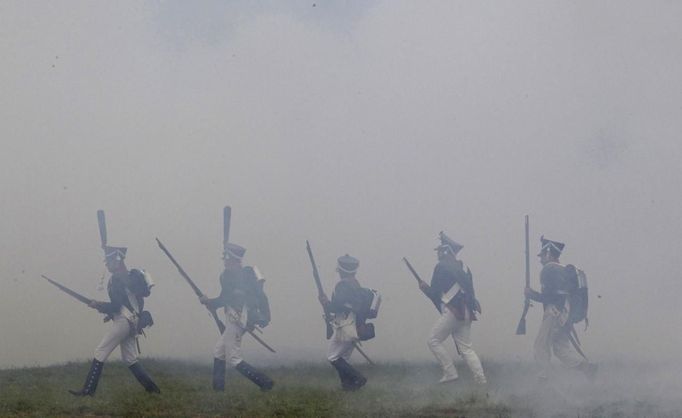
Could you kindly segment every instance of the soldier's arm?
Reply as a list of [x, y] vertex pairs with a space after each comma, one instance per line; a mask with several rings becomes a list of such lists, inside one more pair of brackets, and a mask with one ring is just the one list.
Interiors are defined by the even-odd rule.
[[111, 315], [117, 314], [120, 311], [121, 307], [125, 302], [127, 295], [125, 291], [125, 287], [122, 281], [116, 277], [112, 278], [111, 289], [109, 293], [110, 298], [110, 302], [98, 302], [95, 307], [100, 313]]
[[205, 305], [211, 310], [219, 309], [222, 305], [224, 298], [229, 290], [227, 284], [223, 279], [222, 274], [219, 279], [221, 286], [221, 292], [219, 296], [215, 298], [210, 298], [205, 295], [199, 298], [200, 302]]
[[328, 306], [329, 312], [338, 313], [345, 313], [353, 309], [347, 305], [353, 306], [353, 292], [349, 285], [344, 282], [339, 282], [336, 286], [332, 295], [332, 298]]
[[206, 296], [205, 303], [203, 302], [209, 309], [214, 310], [219, 309], [223, 304], [223, 300], [222, 293], [220, 294], [222, 295], [215, 298], [207, 298]]
[[555, 297], [559, 289], [562, 279], [562, 270], [557, 269], [552, 265], [543, 267], [541, 274], [540, 280], [542, 287], [542, 292], [538, 292], [531, 289], [527, 292], [529, 298], [537, 302], [544, 303], [551, 303], [553, 298]]
[[422, 289], [426, 295], [439, 309], [441, 302], [440, 297], [444, 290], [443, 285], [445, 278], [446, 273], [439, 263], [434, 269], [431, 280], [430, 285], [427, 289]]
[[534, 290], [530, 288], [526, 288], [525, 296], [534, 301], [541, 303], [545, 303], [545, 298], [543, 294]]

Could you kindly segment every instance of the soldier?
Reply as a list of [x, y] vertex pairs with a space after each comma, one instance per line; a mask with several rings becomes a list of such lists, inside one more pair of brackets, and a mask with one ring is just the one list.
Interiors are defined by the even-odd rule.
[[534, 346], [534, 357], [541, 370], [539, 378], [543, 380], [548, 378], [548, 374], [552, 352], [566, 367], [576, 369], [583, 372], [590, 378], [594, 377], [597, 366], [588, 362], [571, 333], [573, 329], [572, 324], [568, 321], [570, 308], [567, 299], [570, 291], [567, 279], [567, 266], [560, 264], [559, 258], [565, 246], [563, 243], [546, 239], [541, 236], [541, 250], [538, 256], [543, 267], [540, 274], [541, 291], [537, 292], [528, 286], [523, 293], [528, 298], [543, 304], [543, 319]]
[[358, 341], [365, 341], [374, 337], [374, 325], [365, 321], [376, 318], [381, 300], [379, 295], [376, 291], [362, 287], [356, 277], [359, 264], [359, 260], [347, 254], [338, 258], [336, 271], [339, 275], [339, 280], [333, 291], [330, 302], [324, 294], [320, 294], [320, 301], [334, 317], [333, 322], [334, 333], [330, 341], [328, 352], [328, 360], [336, 370], [339, 376], [344, 391], [356, 391], [366, 384], [367, 379], [348, 363], [352, 353]]
[[471, 271], [457, 258], [457, 254], [464, 247], [441, 232], [439, 236], [442, 243], [436, 249], [438, 258], [438, 262], [434, 270], [430, 286], [424, 282], [420, 282], [420, 288], [435, 304], [441, 315], [432, 328], [427, 344], [443, 370], [443, 376], [438, 383], [445, 383], [454, 381], [458, 379], [458, 374], [452, 359], [443, 343], [448, 337], [452, 335], [458, 353], [463, 357], [472, 373], [476, 383], [480, 385], [486, 385], [486, 378], [479, 358], [473, 349], [470, 336], [471, 322], [476, 319], [476, 312], [481, 313], [480, 306], [475, 297]]
[[88, 306], [100, 312], [107, 315], [105, 321], [111, 320], [113, 326], [97, 346], [92, 364], [82, 389], [77, 391], [73, 390], [68, 391], [75, 396], [94, 396], [105, 361], [116, 347], [120, 346], [122, 359], [136, 378], [140, 382], [147, 392], [160, 394], [160, 390], [138, 362], [138, 353], [137, 338], [144, 328], [153, 324], [151, 315], [148, 311], [144, 311], [144, 298], [150, 296], [150, 289], [154, 285], [150, 276], [142, 270], [133, 269], [129, 271], [124, 262], [127, 250], [123, 247], [104, 246], [106, 268], [112, 275], [108, 282], [107, 288], [110, 302], [94, 301]]
[[[212, 310], [223, 308], [226, 316], [225, 329], [214, 348], [213, 389], [217, 391], [224, 391], [225, 383], [225, 370], [227, 362], [243, 375], [249, 379], [264, 391], [270, 391], [275, 383], [266, 375], [243, 360], [241, 354], [241, 341], [246, 329], [253, 330], [255, 326], [264, 327], [270, 323], [270, 313], [268, 300], [263, 290], [264, 279], [262, 279], [256, 267], [242, 266], [242, 259], [246, 251], [244, 247], [229, 242], [225, 247], [223, 257], [225, 269], [220, 277], [221, 293], [217, 298], [210, 299], [204, 296], [199, 299], [201, 303], [206, 305]], [[246, 325], [242, 325], [242, 319], [246, 315]]]

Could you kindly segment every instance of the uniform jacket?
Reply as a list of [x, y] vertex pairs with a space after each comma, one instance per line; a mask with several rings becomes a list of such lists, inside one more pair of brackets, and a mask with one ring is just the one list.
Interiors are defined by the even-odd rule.
[[[107, 289], [110, 302], [106, 302], [99, 305], [97, 309], [100, 312], [112, 316], [120, 313], [122, 307], [124, 306], [132, 313], [136, 312], [132, 306], [128, 297], [127, 288], [131, 291], [136, 299], [140, 311], [142, 311], [144, 306], [144, 297], [149, 295], [148, 289], [141, 289], [139, 285], [136, 285], [140, 280], [138, 276], [144, 274], [139, 270], [133, 269], [124, 273], [116, 273], [112, 275], [108, 282]], [[144, 277], [141, 280], [144, 281]]]
[[234, 309], [241, 312], [245, 307], [248, 313], [247, 319], [250, 324], [257, 324], [261, 326], [265, 326], [271, 321], [270, 312], [268, 299], [264, 292], [263, 288], [264, 280], [258, 280], [252, 267], [246, 266], [238, 269], [228, 269], [224, 270], [220, 277], [221, 291], [220, 295], [216, 298], [209, 300], [209, 306], [213, 309], [217, 309], [222, 307]]
[[438, 262], [435, 267], [427, 294], [440, 312], [442, 301], [442, 297], [451, 287], [457, 283], [463, 291], [449, 304], [450, 308], [454, 308], [455, 314], [461, 320], [464, 316], [464, 309], [468, 310], [472, 319], [475, 319], [475, 311], [480, 311], [475, 295], [472, 276], [469, 269], [464, 270], [464, 264], [459, 260], [446, 260]]
[[530, 297], [532, 300], [543, 303], [544, 307], [552, 305], [563, 311], [565, 305], [566, 297], [568, 293], [565, 267], [557, 262], [549, 262], [543, 266], [540, 274], [541, 292], [533, 291]]
[[334, 289], [329, 307], [330, 312], [337, 314], [346, 314], [352, 311], [358, 313], [361, 309], [362, 300], [361, 295], [362, 288], [356, 278], [346, 278], [339, 280]]

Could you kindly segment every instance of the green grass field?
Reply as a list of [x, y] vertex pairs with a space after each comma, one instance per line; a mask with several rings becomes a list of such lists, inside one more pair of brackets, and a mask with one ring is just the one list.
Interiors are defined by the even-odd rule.
[[146, 360], [142, 362], [162, 390], [162, 395], [147, 395], [123, 364], [115, 362], [107, 363], [95, 397], [76, 398], [67, 393], [67, 388], [80, 389], [90, 364], [72, 363], [52, 367], [0, 370], [0, 415], [6, 417], [89, 416], [132, 416], [204, 417], [227, 416], [262, 417], [317, 417], [336, 416], [347, 417], [410, 416], [498, 417], [677, 417], [675, 410], [666, 410], [652, 402], [630, 399], [622, 389], [622, 400], [617, 386], [603, 393], [604, 385], [585, 386], [578, 380], [565, 381], [555, 387], [539, 386], [533, 381], [531, 366], [522, 364], [486, 364], [490, 382], [486, 391], [475, 389], [465, 368], [459, 366], [461, 377], [455, 384], [436, 385], [439, 373], [434, 364], [380, 364], [374, 367], [359, 366], [370, 382], [360, 392], [348, 393], [339, 390], [337, 375], [332, 367], [324, 364], [306, 365], [264, 369], [277, 383], [271, 392], [263, 393], [253, 384], [234, 371], [228, 371], [226, 391], [222, 393], [213, 392], [210, 387], [211, 370], [208, 365], [166, 360]]

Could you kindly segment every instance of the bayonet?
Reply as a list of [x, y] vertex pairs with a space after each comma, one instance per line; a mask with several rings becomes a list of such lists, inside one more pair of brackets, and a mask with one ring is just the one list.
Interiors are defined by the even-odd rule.
[[98, 210], [97, 213], [98, 222], [99, 230], [101, 241], [101, 248], [104, 250], [107, 244], [107, 230], [106, 225], [105, 214], [103, 210]]
[[224, 251], [226, 251], [229, 240], [231, 220], [231, 206], [225, 206], [223, 210], [224, 225], [223, 226], [223, 247]]
[[[530, 288], [530, 277], [529, 234], [529, 219], [528, 215], [525, 215], [525, 284], [526, 288]], [[526, 316], [531, 305], [530, 300], [527, 296], [524, 302], [524, 306], [521, 318], [517, 326], [516, 335], [526, 335]]]
[[[78, 293], [70, 289], [56, 281], [44, 275], [40, 276], [62, 291], [67, 294], [84, 304], [91, 306], [96, 300], [89, 298]], [[106, 315], [103, 322], [107, 322], [112, 319], [110, 315]]]
[[90, 305], [94, 300], [86, 297], [72, 290], [52, 279], [44, 275], [40, 276], [45, 279], [56, 287], [72, 297], [86, 305]]

